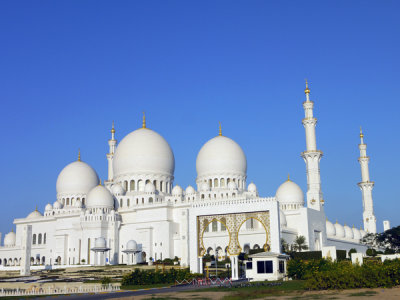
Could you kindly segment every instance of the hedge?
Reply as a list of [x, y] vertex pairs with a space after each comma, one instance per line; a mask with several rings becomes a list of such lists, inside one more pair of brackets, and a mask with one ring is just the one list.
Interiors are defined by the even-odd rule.
[[330, 260], [323, 259], [314, 261], [292, 260], [288, 262], [288, 272], [290, 277], [297, 279], [306, 279], [305, 287], [310, 290], [344, 289], [359, 288], [368, 288], [391, 287], [400, 284], [400, 260], [387, 260], [383, 263], [378, 261], [366, 261], [362, 266], [354, 265], [349, 261], [343, 261], [333, 262]]
[[189, 269], [181, 269], [183, 270], [177, 269], [172, 268], [163, 272], [160, 270], [146, 270], [136, 269], [132, 272], [123, 276], [121, 283], [122, 286], [135, 285], [144, 285], [164, 283], [175, 283], [176, 280], [181, 281], [185, 279], [190, 281], [191, 279], [200, 277], [204, 276], [202, 274], [198, 274], [190, 273]]
[[317, 259], [321, 259], [322, 257], [322, 252], [320, 251], [307, 251], [305, 252], [294, 252], [290, 253], [290, 256], [294, 259], [310, 260]]

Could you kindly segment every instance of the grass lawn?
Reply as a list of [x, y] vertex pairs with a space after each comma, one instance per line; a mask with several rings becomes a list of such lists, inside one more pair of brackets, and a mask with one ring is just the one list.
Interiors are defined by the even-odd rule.
[[[197, 292], [229, 292], [230, 294], [224, 297], [224, 300], [228, 300], [251, 299], [260, 298], [270, 296], [276, 296], [292, 294], [295, 292], [304, 292], [304, 281], [296, 280], [291, 281], [284, 281], [281, 285], [273, 286], [261, 286], [256, 282], [252, 282], [251, 286], [241, 287], [220, 287], [203, 289], [188, 291], [192, 293]], [[272, 282], [261, 282], [264, 283], [274, 283]]]

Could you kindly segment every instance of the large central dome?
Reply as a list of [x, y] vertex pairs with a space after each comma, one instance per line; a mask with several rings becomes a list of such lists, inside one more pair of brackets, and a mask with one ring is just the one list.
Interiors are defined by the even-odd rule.
[[174, 156], [171, 148], [165, 139], [160, 135], [154, 131], [147, 128], [141, 128], [132, 132], [122, 139], [117, 148], [114, 156], [113, 163], [114, 176], [117, 177], [122, 175], [135, 174], [142, 174], [146, 173], [173, 176], [174, 172], [175, 164]]
[[196, 166], [198, 177], [207, 176], [217, 174], [223, 174], [225, 173], [246, 176], [247, 168], [247, 164], [246, 157], [241, 147], [236, 142], [229, 138], [221, 135], [213, 138], [203, 145], [197, 157]]

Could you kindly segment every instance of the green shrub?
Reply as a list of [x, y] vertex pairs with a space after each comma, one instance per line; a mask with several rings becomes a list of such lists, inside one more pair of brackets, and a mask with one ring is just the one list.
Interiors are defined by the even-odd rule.
[[337, 258], [338, 261], [345, 260], [346, 258], [346, 250], [336, 250], [336, 254]]
[[175, 283], [176, 280], [181, 281], [185, 279], [189, 281], [195, 278], [202, 277], [202, 274], [198, 274], [190, 273], [189, 269], [176, 269], [172, 268], [163, 272], [160, 270], [146, 270], [136, 269], [132, 272], [123, 276], [121, 283], [122, 286], [135, 285], [145, 285], [165, 283]]
[[321, 259], [322, 257], [322, 252], [320, 251], [307, 251], [305, 252], [291, 252], [290, 255], [292, 258], [297, 259], [306, 260], [310, 260]]
[[305, 288], [312, 290], [339, 289], [362, 288], [367, 288], [390, 287], [400, 284], [400, 260], [387, 260], [383, 263], [379, 261], [367, 261], [361, 266], [352, 264], [348, 261], [342, 261], [336, 262], [326, 261], [324, 267], [317, 269], [305, 267], [306, 271], [303, 277], [306, 281]]
[[173, 265], [174, 263], [174, 261], [172, 259], [168, 258], [167, 258], [163, 260], [163, 263], [166, 265]]
[[371, 248], [369, 249], [367, 249], [366, 253], [368, 256], [372, 256], [373, 257], [377, 255], [377, 251], [375, 249]]
[[109, 277], [105, 277], [101, 279], [101, 284], [103, 285], [107, 285], [111, 283], [111, 278]]

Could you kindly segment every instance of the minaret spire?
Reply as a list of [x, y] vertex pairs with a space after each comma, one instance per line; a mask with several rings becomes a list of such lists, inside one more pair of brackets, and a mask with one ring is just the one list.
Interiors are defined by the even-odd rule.
[[370, 181], [369, 170], [368, 164], [370, 159], [367, 155], [367, 145], [363, 142], [364, 135], [360, 126], [360, 135], [361, 143], [359, 144], [360, 156], [358, 160], [360, 164], [361, 168], [361, 175], [362, 181], [358, 185], [362, 191], [363, 211], [363, 216], [364, 230], [370, 233], [376, 233], [376, 218], [374, 214], [373, 205], [372, 190], [374, 186], [374, 182]]
[[114, 125], [114, 121], [112, 121], [112, 127], [110, 131], [111, 133], [111, 138], [112, 139], [108, 140], [109, 148], [109, 153], [106, 155], [108, 163], [108, 181], [112, 181], [113, 177], [113, 164], [112, 164], [116, 146], [117, 142], [115, 138], [115, 133], [116, 131]]
[[146, 128], [146, 121], [145, 112], [143, 112], [142, 127], [142, 128]]
[[303, 106], [305, 113], [305, 117], [302, 121], [303, 125], [305, 129], [306, 137], [306, 151], [302, 152], [302, 156], [306, 164], [308, 189], [307, 194], [307, 206], [320, 211], [324, 202], [323, 200], [321, 188], [320, 171], [320, 160], [323, 154], [321, 150], [317, 150], [316, 141], [316, 137], [315, 128], [317, 123], [317, 119], [313, 115], [313, 110], [314, 102], [310, 100], [309, 96], [310, 92], [307, 79], [306, 80], [306, 87], [305, 89], [306, 101], [303, 102]]
[[219, 136], [222, 136], [222, 133], [221, 122], [219, 122]]

